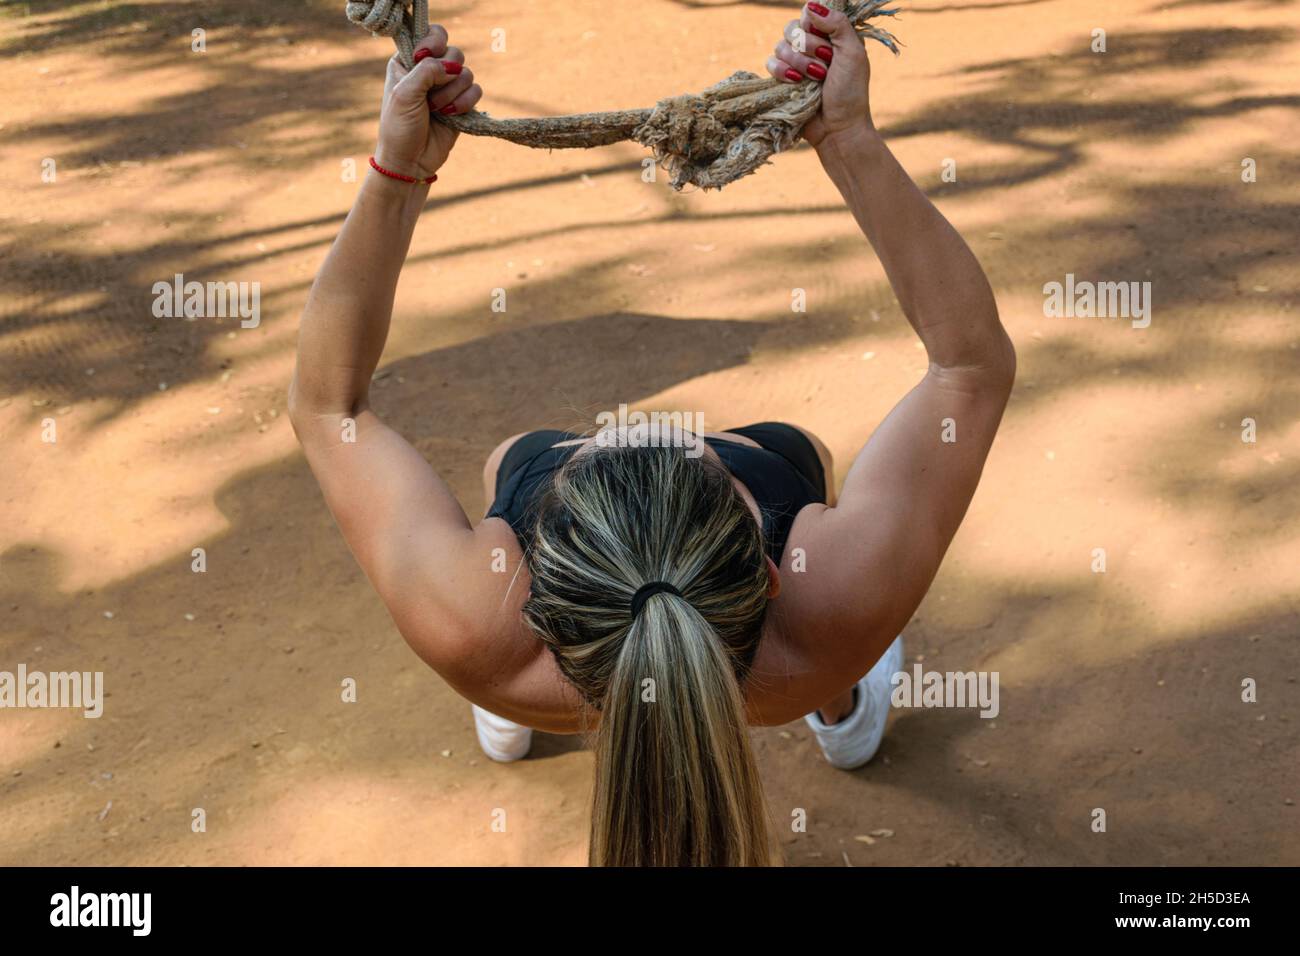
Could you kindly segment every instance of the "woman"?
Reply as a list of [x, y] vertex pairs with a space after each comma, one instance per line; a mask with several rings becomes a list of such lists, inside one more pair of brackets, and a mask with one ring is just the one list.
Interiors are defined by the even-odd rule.
[[512, 437], [497, 447], [484, 467], [489, 514], [475, 526], [424, 458], [369, 410], [368, 387], [385, 342], [396, 283], [428, 186], [457, 137], [427, 114], [466, 112], [482, 94], [443, 28], [433, 28], [412, 71], [390, 64], [374, 165], [313, 287], [304, 312], [290, 402], [293, 425], [342, 533], [412, 648], [474, 706], [481, 742], [492, 757], [510, 760], [526, 752], [531, 727], [559, 734], [595, 730], [596, 770], [589, 859], [594, 864], [756, 865], [771, 862], [771, 834], [746, 725], [780, 725], [806, 714], [830, 762], [851, 768], [871, 759], [883, 733], [891, 675], [902, 661], [898, 634], [923, 598], [974, 492], [1014, 378], [1014, 354], [985, 277], [970, 250], [892, 157], [870, 120], [867, 53], [842, 14], [809, 3], [767, 62], [771, 74], [787, 82], [824, 82], [821, 112], [803, 131], [885, 267], [895, 293], [928, 353], [930, 367], [859, 452], [834, 500], [830, 455], [809, 433], [776, 422], [699, 437], [673, 427], [605, 430], [589, 437], [547, 431]]

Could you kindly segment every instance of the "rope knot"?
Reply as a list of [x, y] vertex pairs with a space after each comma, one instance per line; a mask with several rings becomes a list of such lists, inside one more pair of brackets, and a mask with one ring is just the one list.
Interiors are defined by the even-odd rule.
[[346, 15], [349, 21], [362, 27], [373, 35], [393, 38], [397, 46], [399, 58], [408, 70], [414, 66], [414, 49], [416, 44], [428, 34], [428, 0], [350, 0], [346, 4]]
[[647, 136], [653, 130], [659, 139], [659, 144], [668, 152], [706, 165], [726, 150], [729, 129], [723, 123], [711, 115], [709, 102], [702, 96], [693, 93], [662, 99], [653, 110], [643, 129]]
[[397, 0], [355, 0], [346, 4], [346, 15], [349, 21], [362, 27], [376, 36], [396, 37], [401, 29], [406, 12], [406, 4]]
[[661, 100], [631, 137], [654, 152], [656, 159], [670, 174], [672, 187], [679, 189], [688, 182], [704, 188], [718, 188], [757, 169], [772, 154], [792, 146], [804, 124], [816, 113], [820, 102], [820, 86], [810, 83], [794, 86], [775, 82], [739, 70], [730, 77], [698, 94], [687, 94]]

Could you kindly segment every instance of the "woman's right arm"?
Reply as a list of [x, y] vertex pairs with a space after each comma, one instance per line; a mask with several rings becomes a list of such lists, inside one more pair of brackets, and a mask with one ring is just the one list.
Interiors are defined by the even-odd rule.
[[960, 235], [920, 191], [889, 150], [872, 121], [869, 98], [870, 64], [863, 44], [842, 12], [817, 13], [818, 4], [807, 4], [801, 19], [787, 25], [784, 38], [768, 62], [769, 73], [788, 82], [802, 82], [804, 77], [821, 78], [823, 96], [820, 114], [804, 128], [804, 137], [815, 147], [823, 166], [877, 254], [905, 314], [922, 341], [932, 363], [942, 368], [985, 367], [1004, 374], [1014, 363], [1012, 346], [1000, 323], [991, 288], [977, 260]]
[[931, 365], [942, 370], [967, 370], [994, 384], [1010, 379], [1014, 369], [1014, 349], [1000, 321], [993, 294], [983, 270], [965, 241], [908, 176], [874, 127], [865, 123], [825, 137], [816, 148], [821, 162], [877, 254], [904, 313], [924, 345]]
[[[879, 258], [903, 310], [927, 350], [930, 365], [921, 381], [891, 411], [853, 461], [835, 506], [796, 526], [793, 542], [805, 550], [808, 571], [816, 570], [816, 588], [790, 588], [790, 620], [817, 620], [821, 626], [790, 636], [810, 697], [825, 700], [844, 690], [871, 667], [919, 606], [972, 499], [1014, 381], [1015, 351], [1000, 321], [990, 286], [974, 255], [953, 227], [924, 196], [890, 152], [871, 120], [867, 96], [869, 70], [863, 45], [841, 12], [821, 16], [806, 7], [803, 19], [790, 27], [820, 29], [833, 46], [819, 118], [804, 131]], [[768, 66], [777, 77], [790, 68], [816, 77], [815, 60], [794, 50], [787, 39]]]
[[[302, 316], [295, 373], [289, 396], [290, 418], [310, 466], [346, 542], [415, 653], [473, 700], [489, 684], [484, 661], [492, 661], [489, 677], [502, 685], [530, 667], [529, 648], [495, 619], [508, 598], [509, 574], [492, 574], [495, 548], [519, 554], [508, 528], [474, 528], [452, 492], [419, 451], [378, 417], [369, 402], [369, 385], [386, 343], [397, 282], [429, 187], [402, 182], [373, 171], [365, 178], [353, 207], [316, 278]], [[463, 114], [474, 106], [482, 92], [443, 28], [435, 24], [417, 49], [432, 53], [409, 72], [394, 57], [389, 64], [376, 153], [378, 165], [414, 179], [427, 179], [444, 164], [456, 137], [451, 128], [430, 122], [430, 110], [448, 107]]]

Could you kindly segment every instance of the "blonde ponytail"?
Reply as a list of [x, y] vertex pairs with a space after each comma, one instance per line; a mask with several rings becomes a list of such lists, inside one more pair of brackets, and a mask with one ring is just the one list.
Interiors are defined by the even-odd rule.
[[[680, 448], [601, 448], [571, 458], [540, 505], [528, 558], [533, 581], [524, 616], [555, 656], [561, 670], [599, 714], [590, 852], [592, 865], [766, 865], [769, 861], [770, 835], [761, 785], [749, 740], [742, 687], [762, 630], [768, 582], [760, 528], [722, 466], [704, 458], [687, 458]], [[657, 581], [672, 587], [648, 595], [633, 616], [633, 598], [641, 588]]]

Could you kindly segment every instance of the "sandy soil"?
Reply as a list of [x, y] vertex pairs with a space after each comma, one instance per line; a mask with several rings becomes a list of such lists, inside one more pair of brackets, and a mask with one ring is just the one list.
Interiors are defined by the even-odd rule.
[[[478, 754], [468, 707], [407, 650], [334, 529], [283, 415], [299, 306], [356, 188], [341, 172], [369, 155], [387, 45], [345, 23], [340, 2], [77, 3], [35, 0], [7, 6], [0, 21], [0, 244], [0, 670], [104, 670], [109, 699], [99, 721], [61, 710], [0, 710], [0, 863], [190, 863], [581, 864], [591, 757], [576, 738], [539, 737], [531, 760], [497, 767]], [[896, 23], [903, 56], [874, 51], [876, 116], [900, 158], [970, 241], [987, 268], [1020, 354], [1020, 381], [978, 497], [929, 597], [906, 632], [909, 666], [1001, 672], [1001, 716], [989, 722], [966, 710], [898, 711], [877, 762], [851, 775], [826, 767], [802, 723], [755, 733], [775, 818], [807, 810], [808, 831], [783, 838], [790, 864], [1300, 864], [1300, 729], [1296, 519], [1300, 488], [1296, 110], [1300, 28], [1294, 6], [1277, 2], [921, 0]], [[436, 187], [404, 274], [375, 404], [442, 471], [470, 513], [481, 513], [480, 464], [499, 438], [528, 428], [589, 422], [617, 404], [701, 410], [710, 428], [781, 417], [818, 431], [845, 468], [874, 425], [919, 375], [923, 359], [871, 254], [806, 148], [718, 194], [681, 194], [641, 181], [638, 147], [547, 153], [464, 137]], [[793, 4], [647, 0], [636, 11], [592, 1], [514, 4], [488, 0], [438, 8], [486, 88], [485, 109], [505, 117], [646, 105], [762, 63]], [[1044, 317], [1042, 285], [1065, 278], [1153, 282], [1153, 324]], [[188, 279], [261, 282], [263, 321], [154, 319], [152, 285], [179, 272]], [[807, 289], [808, 313], [790, 311], [792, 289]], [[1090, 52], [1093, 28], [1107, 30], [1108, 53]], [[509, 290], [507, 313], [490, 311], [496, 287]], [[1091, 832], [1093, 808], [1107, 810], [1108, 832]], [[1243, 679], [1258, 681], [1258, 703], [1241, 701]], [[358, 682], [357, 703], [339, 699], [345, 677]], [[207, 52], [190, 51], [194, 28], [207, 29]], [[57, 182], [41, 182], [43, 159], [57, 160]], [[1258, 441], [1241, 441], [1243, 418], [1258, 422]], [[191, 571], [193, 548], [206, 549], [207, 572]], [[1241, 181], [1245, 157], [1257, 161], [1257, 182]], [[206, 811], [207, 832], [191, 832], [193, 809]], [[1106, 549], [1107, 572], [1093, 573], [1093, 549]]]

